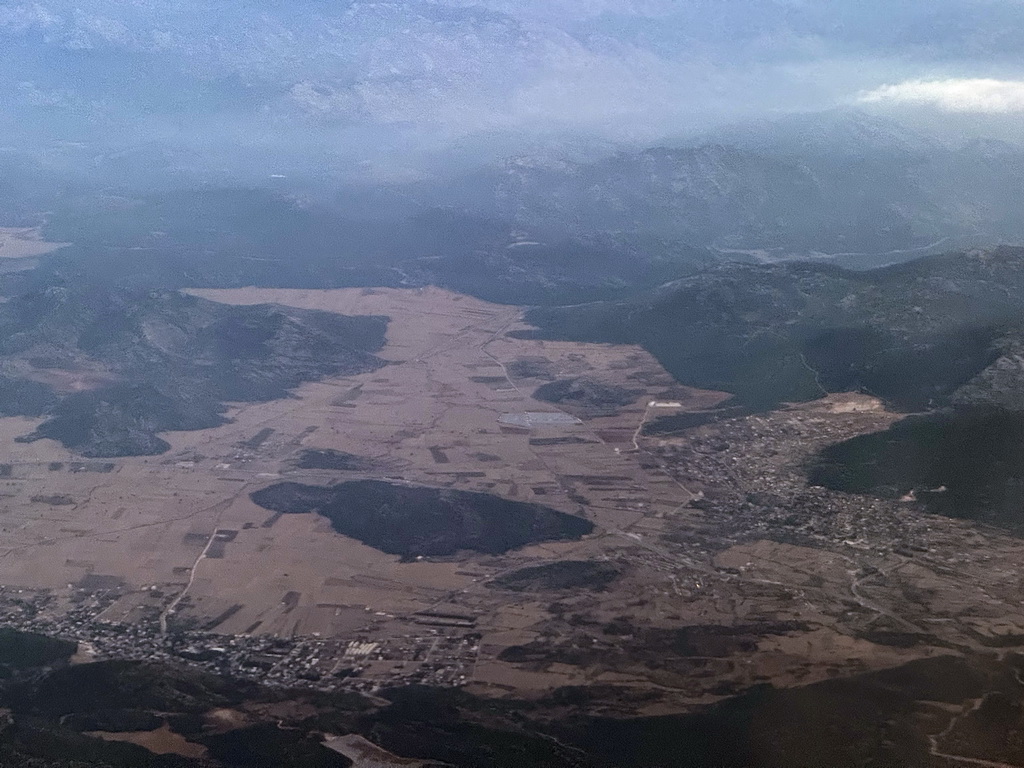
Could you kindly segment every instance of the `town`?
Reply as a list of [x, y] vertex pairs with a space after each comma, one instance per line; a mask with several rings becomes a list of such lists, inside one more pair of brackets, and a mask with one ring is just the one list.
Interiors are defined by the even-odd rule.
[[113, 590], [90, 592], [79, 588], [71, 597], [75, 605], [65, 610], [50, 592], [0, 587], [0, 623], [8, 627], [77, 642], [79, 647], [73, 662], [111, 659], [182, 663], [240, 679], [247, 679], [274, 687], [369, 692], [406, 683], [457, 687], [470, 679], [480, 645], [480, 635], [466, 626], [467, 622], [438, 618], [435, 626], [424, 626], [423, 632], [378, 640], [364, 635], [328, 638], [312, 636], [285, 638], [263, 635], [222, 635], [209, 632], [177, 629], [162, 633], [157, 619], [130, 624], [112, 622], [98, 617], [120, 596]]

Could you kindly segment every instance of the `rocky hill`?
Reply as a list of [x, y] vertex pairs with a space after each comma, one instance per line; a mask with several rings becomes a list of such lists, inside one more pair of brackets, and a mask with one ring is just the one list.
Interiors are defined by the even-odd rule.
[[536, 504], [513, 501], [485, 493], [402, 485], [376, 480], [357, 480], [326, 487], [303, 485], [289, 482], [272, 485], [250, 494], [255, 503], [272, 511], [291, 514], [316, 512], [328, 518], [334, 530], [390, 554], [401, 555], [405, 560], [429, 556], [449, 556], [465, 550], [498, 555], [536, 542], [576, 540], [592, 532], [595, 526], [585, 519]]
[[[643, 344], [683, 383], [732, 392], [734, 408], [771, 409], [784, 403], [814, 399], [830, 392], [859, 391], [881, 397], [891, 408], [920, 413], [881, 433], [861, 436], [825, 449], [809, 467], [809, 482], [839, 490], [920, 501], [932, 512], [978, 520], [1019, 533], [1024, 532], [1024, 460], [1019, 449], [1024, 431], [1024, 248], [1001, 248], [944, 254], [869, 272], [851, 272], [820, 265], [726, 265], [674, 282], [633, 301], [533, 310], [528, 316], [544, 337]], [[685, 416], [652, 423], [648, 433], [687, 429], [707, 418]]]
[[53, 438], [88, 457], [160, 453], [167, 448], [157, 433], [168, 430], [205, 428], [221, 424], [225, 401], [260, 401], [282, 397], [298, 384], [327, 376], [364, 372], [384, 365], [373, 353], [384, 343], [385, 317], [352, 317], [273, 306], [233, 307], [170, 291], [134, 291], [83, 286], [53, 286], [16, 297], [0, 305], [0, 369], [4, 378], [0, 391], [0, 413], [47, 417], [28, 439]]
[[527, 315], [545, 337], [642, 344], [683, 383], [733, 392], [740, 404], [768, 409], [782, 402], [812, 399], [826, 392], [860, 390], [880, 396], [901, 409], [918, 410], [954, 401], [1009, 403], [1019, 389], [1021, 368], [1015, 352], [1024, 327], [1024, 249], [1008, 247], [933, 257], [870, 272], [851, 272], [821, 265], [725, 265], [667, 285], [636, 300], [534, 310]]
[[812, 484], [852, 493], [870, 494], [886, 498], [922, 502], [930, 512], [974, 520], [1024, 535], [1024, 414], [996, 408], [958, 408], [905, 419], [885, 431], [856, 437], [825, 448], [809, 466], [809, 479]]

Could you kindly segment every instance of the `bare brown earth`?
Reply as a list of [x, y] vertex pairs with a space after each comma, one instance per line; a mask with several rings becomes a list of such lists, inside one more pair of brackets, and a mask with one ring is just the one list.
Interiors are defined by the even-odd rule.
[[86, 734], [108, 741], [116, 741], [130, 743], [144, 747], [155, 754], [176, 754], [184, 757], [201, 758], [206, 756], [206, 750], [203, 746], [188, 741], [179, 734], [172, 732], [166, 723], [159, 728], [151, 731], [121, 732], [108, 732], [102, 731], [90, 732]]
[[[231, 303], [273, 303], [345, 313], [390, 315], [388, 343], [380, 355], [394, 364], [372, 373], [303, 385], [292, 399], [236, 406], [222, 428], [167, 435], [172, 448], [165, 456], [83, 463], [52, 441], [14, 444], [13, 437], [33, 430], [29, 419], [0, 419], [0, 441], [12, 470], [0, 480], [0, 585], [53, 591], [52, 611], [65, 610], [76, 587], [123, 592], [103, 614], [104, 620], [210, 626], [225, 634], [315, 635], [399, 645], [423, 642], [427, 659], [438, 650], [438, 625], [480, 634], [462, 680], [478, 693], [528, 695], [568, 684], [607, 684], [656, 692], [656, 698], [629, 711], [674, 712], [759, 682], [802, 683], [962, 649], [1008, 647], [1024, 632], [1018, 540], [923, 513], [913, 505], [814, 495], [822, 531], [788, 519], [807, 503], [799, 464], [818, 444], [885, 427], [896, 418], [867, 396], [843, 395], [770, 414], [719, 422], [670, 438], [643, 438], [641, 426], [660, 415], [714, 407], [725, 395], [678, 386], [648, 354], [636, 347], [513, 339], [504, 334], [521, 326], [519, 310], [428, 287], [422, 290], [352, 289], [326, 291], [257, 289], [194, 291], [205, 298]], [[252, 503], [249, 493], [281, 480], [320, 485], [363, 476], [491, 493], [583, 515], [598, 526], [585, 540], [534, 545], [499, 557], [469, 555], [407, 563], [335, 533], [320, 515], [276, 515]], [[546, 379], [581, 375], [645, 394], [619, 412], [552, 427], [510, 428], [497, 421], [503, 413], [557, 410], [529, 396]], [[604, 590], [511, 591], [489, 583], [519, 568], [562, 561], [609, 560], [622, 574]], [[364, 458], [371, 469], [356, 471], [297, 469], [298, 456], [306, 449], [338, 451]], [[365, 677], [394, 680], [396, 660], [369, 657]], [[352, 662], [340, 655], [323, 661], [325, 672]], [[780, 498], [767, 505], [747, 496], [774, 493]], [[651, 408], [650, 400], [681, 405]]]

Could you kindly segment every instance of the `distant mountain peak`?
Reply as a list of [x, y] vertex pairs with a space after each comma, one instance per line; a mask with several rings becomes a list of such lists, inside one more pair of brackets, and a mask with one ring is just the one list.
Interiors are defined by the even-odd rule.
[[773, 119], [764, 119], [729, 125], [700, 135], [685, 143], [692, 145], [714, 143], [721, 143], [755, 151], [785, 154], [816, 154], [870, 156], [887, 153], [900, 154], [920, 154], [939, 150], [944, 147], [941, 143], [897, 121], [856, 109], [837, 108], [818, 112], [792, 113]]

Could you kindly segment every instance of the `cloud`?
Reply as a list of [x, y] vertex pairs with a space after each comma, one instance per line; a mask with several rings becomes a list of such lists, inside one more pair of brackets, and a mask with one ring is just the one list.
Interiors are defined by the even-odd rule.
[[888, 84], [861, 94], [858, 100], [863, 103], [931, 105], [948, 112], [1004, 114], [1024, 111], [1024, 80], [1013, 80], [953, 78], [938, 80], [909, 80], [894, 84]]

